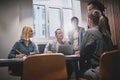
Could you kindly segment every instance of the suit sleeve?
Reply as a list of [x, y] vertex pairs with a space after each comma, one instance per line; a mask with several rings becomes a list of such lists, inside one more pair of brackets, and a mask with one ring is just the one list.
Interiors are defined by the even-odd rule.
[[86, 32], [83, 38], [82, 45], [80, 51], [81, 54], [80, 55], [84, 57], [87, 57], [93, 54], [94, 51], [96, 46], [96, 40], [94, 36], [95, 35], [90, 34], [92, 33]]

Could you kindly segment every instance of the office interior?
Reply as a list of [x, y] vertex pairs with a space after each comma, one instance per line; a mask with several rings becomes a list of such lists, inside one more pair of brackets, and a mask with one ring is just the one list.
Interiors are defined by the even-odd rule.
[[[7, 58], [9, 52], [15, 42], [20, 39], [19, 38], [21, 33], [21, 31], [24, 25], [28, 25], [33, 26], [34, 22], [33, 15], [33, 0], [0, 0], [0, 46], [1, 44], [0, 51], [0, 58]], [[119, 20], [120, 14], [120, 1], [118, 0], [100, 0], [106, 7], [105, 15], [108, 17], [111, 31], [112, 32], [111, 36], [113, 43], [116, 48], [120, 49], [120, 24]], [[84, 26], [87, 31], [87, 2], [90, 0], [73, 0], [71, 1], [75, 3], [73, 4], [78, 4], [80, 6], [80, 10], [76, 10], [79, 8], [75, 7], [74, 11], [75, 10], [79, 11], [79, 13], [73, 13], [73, 16], [75, 16], [79, 17], [81, 23], [78, 24], [82, 24], [79, 26]], [[0, 80], [20, 80], [20, 77], [11, 76], [8, 74], [8, 70], [7, 67], [0, 67]], [[37, 45], [42, 44], [47, 44], [45, 43], [49, 40], [48, 36], [46, 40], [45, 40], [42, 38], [34, 38], [33, 40]], [[46, 0], [44, 1], [48, 1], [50, 0]], [[80, 14], [81, 16], [81, 17], [79, 16]], [[48, 35], [48, 34], [49, 33], [45, 34]], [[43, 1], [45, 0], [40, 0]], [[47, 24], [46, 27], [48, 26]]]

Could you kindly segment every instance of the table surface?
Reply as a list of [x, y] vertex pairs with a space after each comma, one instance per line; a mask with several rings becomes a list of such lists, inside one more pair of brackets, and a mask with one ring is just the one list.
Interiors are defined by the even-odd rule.
[[[11, 59], [0, 59], [0, 67], [4, 67], [11, 66], [11, 65], [23, 63], [23, 61], [26, 59], [22, 58], [15, 58]], [[81, 58], [79, 56], [73, 55], [65, 55], [66, 62], [67, 61], [77, 61]]]
[[[24, 62], [25, 58], [18, 58], [20, 59], [16, 58], [12, 58], [14, 59], [0, 59], [0, 67], [4, 67], [17, 66], [15, 65], [19, 66], [23, 65], [23, 60]], [[65, 55], [66, 62], [70, 62], [74, 63], [75, 62], [80, 60], [80, 57], [75, 55]], [[74, 67], [75, 71], [76, 80], [78, 80], [78, 66], [75, 66], [73, 63]], [[21, 73], [18, 74], [21, 75]], [[20, 69], [20, 71], [21, 71], [21, 70]]]

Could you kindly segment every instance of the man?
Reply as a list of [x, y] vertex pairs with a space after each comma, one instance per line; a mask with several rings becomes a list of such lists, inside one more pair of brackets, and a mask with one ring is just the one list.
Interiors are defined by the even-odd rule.
[[[56, 39], [50, 42], [48, 42], [44, 50], [44, 53], [48, 53], [53, 52], [54, 53], [58, 52], [59, 45], [69, 44], [65, 42], [67, 41], [63, 41], [63, 32], [59, 27], [57, 30], [56, 28], [55, 35]], [[66, 65], [67, 66], [68, 80], [69, 80], [71, 76], [71, 72], [73, 71], [73, 67], [71, 63], [68, 62]]]
[[74, 46], [74, 51], [75, 53], [79, 53], [78, 49], [82, 46], [81, 45], [82, 40], [85, 30], [84, 28], [78, 26], [79, 22], [79, 19], [77, 17], [73, 17], [72, 16], [71, 21], [73, 28], [73, 30], [68, 33], [69, 42]]
[[[72, 45], [73, 45], [74, 50], [74, 54], [79, 54], [80, 50], [79, 52], [79, 47], [80, 49], [82, 41], [85, 31], [85, 29], [79, 26], [78, 27], [79, 21], [80, 20], [76, 17], [72, 17], [71, 20], [72, 25], [73, 29], [74, 30], [69, 31], [68, 34], [69, 43]], [[69, 72], [69, 75], [72, 75], [72, 71], [73, 73], [72, 68], [71, 66], [71, 69], [68, 70], [71, 70], [71, 72]], [[76, 65], [80, 63], [78, 62], [76, 62]]]
[[61, 29], [59, 27], [57, 30], [56, 28], [55, 35], [56, 39], [50, 42], [48, 42], [44, 50], [44, 53], [53, 52], [53, 53], [58, 52], [58, 49], [59, 45], [63, 45], [64, 44], [63, 37], [63, 33]]
[[[88, 14], [88, 23], [89, 29], [86, 31], [83, 39], [82, 44], [80, 51], [81, 65], [80, 64], [81, 71], [81, 75], [84, 77], [88, 78], [90, 80], [99, 80], [99, 61], [101, 54], [105, 51], [104, 46], [104, 40], [102, 32], [100, 32], [100, 28], [98, 27], [101, 27], [97, 25], [99, 25], [99, 21], [101, 16], [101, 12], [98, 10], [93, 10], [95, 9], [91, 10]], [[107, 39], [110, 40], [110, 39], [111, 38]], [[111, 45], [113, 44], [108, 44]]]
[[48, 42], [44, 50], [44, 53], [51, 52], [55, 53], [59, 51], [58, 50], [59, 45], [63, 45], [64, 44], [63, 37], [63, 33], [61, 29], [59, 27], [57, 30], [56, 28], [55, 35], [56, 39], [52, 41]]

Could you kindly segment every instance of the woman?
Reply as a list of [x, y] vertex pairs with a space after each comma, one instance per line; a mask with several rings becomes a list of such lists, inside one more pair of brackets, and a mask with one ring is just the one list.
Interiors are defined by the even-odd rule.
[[23, 58], [25, 56], [30, 55], [30, 53], [38, 53], [38, 50], [36, 46], [36, 45], [29, 39], [33, 37], [33, 31], [31, 27], [29, 26], [24, 26], [24, 27], [21, 34], [20, 40], [15, 43], [10, 52], [8, 56], [8, 58]]
[[94, 0], [90, 0], [92, 1], [88, 2], [87, 10], [90, 11], [94, 9], [96, 9], [100, 11], [101, 12], [101, 16], [102, 16], [100, 19], [99, 27], [100, 26], [102, 26], [100, 30], [101, 30], [103, 35], [105, 34], [109, 34], [111, 38], [111, 33], [110, 28], [109, 21], [107, 17], [108, 16], [105, 16], [104, 12], [105, 14], [105, 8], [104, 3], [103, 5], [100, 1]]

